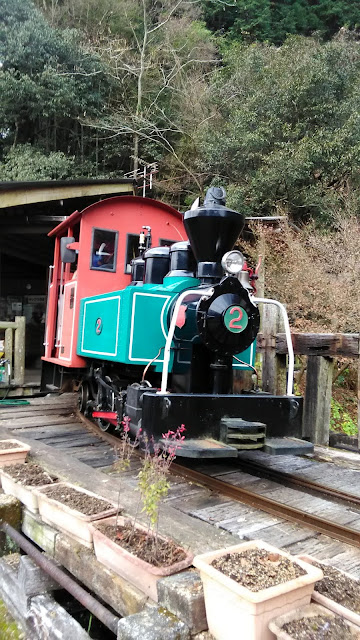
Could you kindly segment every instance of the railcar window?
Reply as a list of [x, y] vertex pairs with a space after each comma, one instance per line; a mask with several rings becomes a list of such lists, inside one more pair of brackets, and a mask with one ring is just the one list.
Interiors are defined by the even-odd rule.
[[127, 234], [127, 245], [126, 252], [125, 269], [125, 273], [130, 274], [131, 272], [131, 260], [139, 255], [139, 234]]
[[95, 270], [115, 272], [116, 270], [116, 261], [118, 238], [118, 232], [104, 229], [93, 228], [93, 232], [90, 268]]

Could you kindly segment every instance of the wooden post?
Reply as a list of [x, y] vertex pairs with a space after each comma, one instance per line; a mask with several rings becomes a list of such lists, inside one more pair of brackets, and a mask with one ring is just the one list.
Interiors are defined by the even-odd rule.
[[274, 305], [263, 305], [263, 310], [262, 314], [263, 320], [263, 334], [266, 347], [262, 357], [262, 390], [275, 395], [282, 395], [286, 393], [286, 355], [278, 355], [276, 352], [276, 335], [279, 331], [280, 319], [280, 310]]
[[13, 330], [12, 328], [8, 328], [6, 329], [5, 330], [5, 358], [10, 361], [11, 376], [13, 372]]
[[15, 330], [15, 337], [14, 360], [14, 380], [15, 384], [21, 386], [24, 384], [25, 362], [25, 316], [15, 316], [15, 322], [17, 326]]
[[360, 358], [359, 356], [358, 363], [358, 371], [357, 390], [358, 410], [357, 420], [358, 434], [358, 447], [360, 450]]
[[331, 406], [332, 386], [333, 370], [334, 362], [333, 358], [318, 356], [308, 356], [306, 384], [303, 429], [303, 433], [304, 437], [308, 437], [313, 444], [329, 445], [330, 414]]

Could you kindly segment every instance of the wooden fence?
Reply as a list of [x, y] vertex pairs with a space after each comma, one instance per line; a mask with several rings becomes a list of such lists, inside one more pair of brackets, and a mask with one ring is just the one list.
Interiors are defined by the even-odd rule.
[[[292, 341], [295, 355], [302, 355], [307, 357], [306, 370], [306, 385], [304, 403], [303, 436], [309, 439], [316, 444], [328, 444], [329, 438], [330, 418], [334, 359], [342, 357], [357, 360], [358, 378], [357, 390], [358, 410], [358, 442], [360, 447], [360, 334], [332, 334], [292, 333]], [[262, 387], [264, 391], [277, 394], [284, 394], [286, 387], [286, 361], [287, 347], [285, 334], [279, 331], [279, 318], [276, 310], [269, 306], [264, 310], [263, 331], [258, 335], [257, 350], [263, 354], [262, 377]]]
[[0, 331], [5, 331], [4, 354], [5, 359], [10, 362], [11, 371], [10, 386], [21, 386], [24, 384], [25, 370], [25, 316], [16, 316], [13, 322], [0, 321]]

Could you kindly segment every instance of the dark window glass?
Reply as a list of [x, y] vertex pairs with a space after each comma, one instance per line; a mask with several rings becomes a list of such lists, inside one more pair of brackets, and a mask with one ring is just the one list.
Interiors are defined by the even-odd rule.
[[125, 269], [125, 273], [131, 273], [131, 260], [139, 255], [139, 235], [135, 234], [127, 234], [127, 247], [126, 252]]
[[116, 272], [116, 260], [118, 237], [118, 232], [104, 229], [93, 228], [93, 235], [91, 257], [91, 264], [89, 268], [104, 271]]
[[177, 241], [174, 240], [160, 239], [160, 246], [169, 246], [169, 247]]

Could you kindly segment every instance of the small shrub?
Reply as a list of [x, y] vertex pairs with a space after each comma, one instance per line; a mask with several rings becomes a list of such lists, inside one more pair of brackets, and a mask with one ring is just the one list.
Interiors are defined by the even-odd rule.
[[332, 398], [331, 401], [331, 407], [330, 428], [335, 431], [341, 431], [349, 436], [356, 436], [358, 432], [357, 425], [348, 412], [344, 409], [340, 403]]

